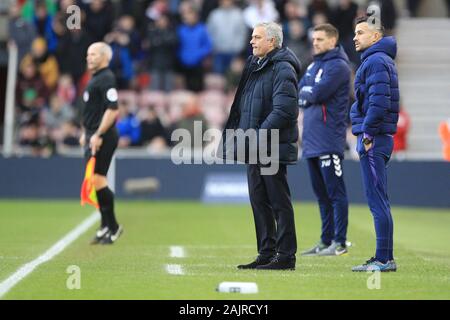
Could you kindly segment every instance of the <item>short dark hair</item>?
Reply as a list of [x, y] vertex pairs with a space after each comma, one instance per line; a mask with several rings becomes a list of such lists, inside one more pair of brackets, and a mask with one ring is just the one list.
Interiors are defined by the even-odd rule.
[[365, 22], [369, 24], [369, 26], [375, 27], [375, 29], [383, 35], [385, 34], [385, 29], [383, 25], [381, 24], [381, 20], [379, 20], [379, 24], [378, 26], [373, 22], [375, 22], [377, 18], [375, 17], [374, 16], [373, 20], [369, 21], [370, 16], [365, 15], [363, 16], [357, 17], [355, 20], [354, 26], [359, 25], [357, 24], [363, 23]]
[[320, 24], [315, 27], [314, 27], [313, 31], [324, 31], [328, 37], [332, 37], [336, 38], [337, 43], [339, 40], [339, 33], [337, 29], [332, 25], [328, 23], [324, 23], [326, 24]]

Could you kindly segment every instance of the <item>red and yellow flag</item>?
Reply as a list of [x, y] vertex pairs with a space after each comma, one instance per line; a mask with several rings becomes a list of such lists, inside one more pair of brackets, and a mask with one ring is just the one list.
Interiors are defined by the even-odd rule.
[[91, 157], [88, 162], [86, 166], [85, 176], [82, 184], [81, 191], [81, 205], [88, 204], [93, 206], [97, 209], [99, 209], [99, 206], [97, 198], [96, 192], [93, 181], [94, 177], [94, 170], [96, 161], [96, 157]]

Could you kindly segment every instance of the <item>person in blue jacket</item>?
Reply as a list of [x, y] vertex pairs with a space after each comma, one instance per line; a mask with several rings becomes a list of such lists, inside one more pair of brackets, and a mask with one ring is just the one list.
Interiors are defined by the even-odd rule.
[[313, 189], [318, 201], [322, 221], [321, 238], [317, 245], [303, 252], [302, 255], [310, 256], [315, 255], [338, 256], [347, 253], [346, 240], [348, 221], [348, 200], [343, 175], [342, 160], [344, 156], [350, 86], [350, 73], [349, 60], [343, 48], [337, 45], [339, 38], [338, 30], [332, 24], [322, 24], [315, 27], [312, 35], [314, 55], [314, 60], [307, 69], [299, 85], [299, 106], [304, 109], [302, 144], [303, 151], [302, 155], [307, 161]]
[[387, 191], [387, 165], [393, 151], [393, 136], [396, 132], [399, 110], [399, 94], [398, 78], [394, 60], [396, 56], [397, 48], [395, 37], [383, 37], [383, 28], [378, 18], [373, 16], [359, 18], [356, 22], [354, 42], [356, 50], [361, 53], [361, 64], [356, 74], [355, 81], [355, 102], [351, 108], [352, 133], [357, 137], [357, 149], [360, 159], [364, 187], [369, 207], [374, 219], [376, 238], [376, 255], [363, 264], [352, 268], [352, 271], [364, 272], [369, 270], [388, 271], [396, 271], [397, 267], [393, 255], [393, 223]]
[[203, 66], [205, 59], [212, 53], [213, 45], [204, 23], [200, 22], [199, 18], [199, 14], [196, 7], [188, 2], [186, 2], [186, 6], [184, 10], [182, 10], [182, 17], [183, 23], [179, 25], [177, 32], [179, 43], [178, 58], [180, 65], [182, 74], [184, 75], [186, 83], [186, 88], [191, 91], [198, 92], [204, 89], [204, 73]]

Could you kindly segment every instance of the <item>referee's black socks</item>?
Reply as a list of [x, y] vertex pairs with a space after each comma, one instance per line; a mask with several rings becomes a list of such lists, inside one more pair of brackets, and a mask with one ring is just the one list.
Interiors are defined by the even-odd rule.
[[115, 217], [114, 208], [114, 194], [107, 186], [96, 191], [102, 217], [102, 223], [106, 223], [109, 229], [114, 233], [118, 230], [118, 224]]

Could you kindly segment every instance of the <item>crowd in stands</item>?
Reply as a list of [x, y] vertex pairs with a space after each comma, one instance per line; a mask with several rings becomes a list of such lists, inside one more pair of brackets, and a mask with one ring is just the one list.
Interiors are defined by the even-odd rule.
[[[17, 45], [19, 58], [16, 92], [18, 145], [29, 148], [34, 155], [47, 156], [68, 148], [78, 146], [83, 93], [90, 76], [86, 69], [85, 57], [88, 46], [95, 41], [106, 41], [113, 48], [113, 57], [110, 66], [118, 82], [120, 115], [117, 124], [120, 135], [119, 147], [145, 147], [159, 152], [171, 147], [170, 134], [177, 128], [193, 129], [193, 120], [202, 120], [205, 128], [221, 128], [225, 122], [246, 59], [251, 52], [249, 44], [251, 29], [260, 21], [278, 21], [283, 27], [285, 44], [293, 50], [301, 62], [304, 71], [312, 60], [310, 36], [314, 26], [328, 21], [334, 24], [340, 32], [340, 44], [345, 48], [355, 71], [360, 62], [353, 45], [353, 21], [359, 15], [363, 15], [370, 1], [364, 7], [351, 0], [328, 1], [324, 0], [303, 1], [299, 0], [128, 0], [121, 1], [100, 0], [15, 0], [10, 8], [9, 31], [10, 39]], [[397, 12], [392, 0], [380, 0], [383, 22], [389, 34], [395, 33]], [[81, 9], [81, 28], [69, 28], [67, 22], [71, 15], [66, 9], [75, 4]]]

